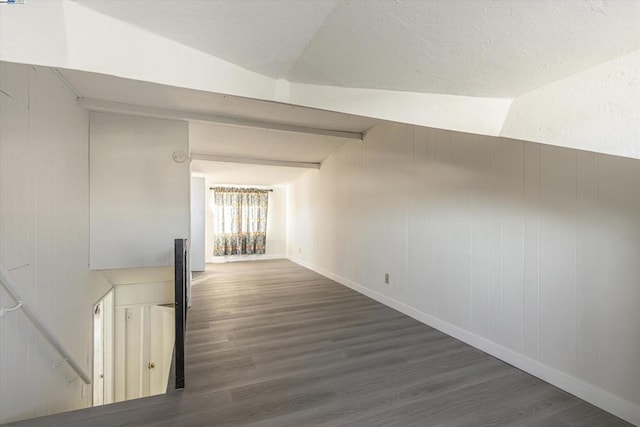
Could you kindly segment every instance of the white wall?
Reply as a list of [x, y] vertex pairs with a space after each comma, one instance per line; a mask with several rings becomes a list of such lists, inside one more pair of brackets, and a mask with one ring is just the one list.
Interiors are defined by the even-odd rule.
[[[151, 374], [155, 378], [166, 373], [168, 379], [168, 371], [159, 362], [171, 358], [174, 331], [161, 321], [157, 322], [151, 319], [153, 307], [160, 305], [168, 305], [174, 303], [174, 282], [171, 268], [135, 268], [128, 269], [105, 270], [101, 272], [115, 285], [114, 338], [114, 397], [116, 402], [148, 396]], [[172, 337], [171, 350], [168, 355], [151, 355], [150, 338], [158, 334]], [[159, 366], [152, 372], [146, 367], [151, 360]]]
[[188, 153], [188, 124], [184, 122], [92, 112], [90, 128], [90, 268], [99, 269], [173, 265], [174, 239], [188, 237], [190, 233], [190, 209], [189, 190], [190, 184], [189, 161], [177, 162], [173, 160], [173, 152]]
[[[165, 318], [158, 322], [152, 321], [151, 316], [155, 306], [162, 305], [173, 305], [174, 299], [173, 267], [146, 267], [140, 268], [111, 269], [90, 272], [109, 282], [113, 289], [113, 341], [112, 345], [113, 357], [113, 399], [117, 402], [149, 395], [149, 380], [169, 371], [164, 368], [156, 369], [152, 374], [146, 366], [151, 361], [158, 362], [150, 358], [150, 338], [157, 336], [159, 330], [163, 336], [173, 337], [173, 330], [166, 331], [161, 323], [167, 326]], [[158, 360], [170, 360], [173, 347], [173, 340], [168, 354], [158, 356]]]
[[[219, 256], [213, 256], [214, 249], [213, 222], [213, 191], [208, 189], [217, 184], [207, 181], [206, 202], [205, 240], [206, 254], [206, 258], [207, 262], [214, 262], [267, 259], [272, 258], [282, 258], [286, 257], [287, 238], [287, 186], [282, 185], [267, 187], [273, 189], [269, 194], [268, 206], [266, 250], [264, 255], [257, 255]], [[263, 186], [252, 186], [256, 188], [263, 188]]]
[[206, 185], [205, 178], [201, 177], [191, 177], [191, 217], [190, 254], [190, 259], [191, 271], [205, 271], [205, 228], [206, 206], [205, 199], [207, 190], [205, 190]]
[[[90, 290], [88, 264], [89, 201], [88, 196], [88, 113], [78, 106], [73, 96], [49, 69], [0, 62], [0, 194], [0, 260], [10, 271], [26, 303], [41, 317], [87, 374], [91, 375], [92, 323], [92, 306], [108, 288]], [[84, 384], [67, 365], [51, 371], [51, 364], [62, 359], [47, 343], [19, 309], [0, 319], [0, 423], [84, 407], [91, 404], [91, 387]], [[15, 303], [0, 285], [0, 307], [13, 307]]]
[[[289, 256], [296, 261], [474, 345], [640, 425], [640, 199], [640, 161], [532, 143], [395, 124], [381, 124], [368, 133], [364, 142], [351, 142], [325, 161], [319, 171], [310, 171], [290, 186]], [[390, 273], [390, 285], [384, 284], [384, 273]]]

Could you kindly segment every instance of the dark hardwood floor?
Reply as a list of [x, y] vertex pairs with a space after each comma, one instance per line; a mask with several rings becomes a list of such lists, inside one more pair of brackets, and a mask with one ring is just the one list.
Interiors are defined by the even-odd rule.
[[332, 426], [624, 426], [629, 424], [540, 380], [419, 322], [287, 260], [211, 265], [194, 289], [187, 327], [186, 389], [181, 392], [55, 415], [16, 424], [39, 426], [216, 426], [239, 425], [282, 426], [326, 425]]

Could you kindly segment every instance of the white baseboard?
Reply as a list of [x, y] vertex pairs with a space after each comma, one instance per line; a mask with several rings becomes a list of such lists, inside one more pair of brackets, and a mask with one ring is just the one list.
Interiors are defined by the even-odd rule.
[[281, 259], [285, 259], [288, 257], [284, 254], [263, 254], [257, 255], [233, 255], [212, 257], [207, 259], [205, 263], [217, 263], [236, 262], [253, 261], [266, 260]]
[[371, 298], [421, 322], [485, 352], [503, 361], [537, 377], [614, 415], [637, 426], [640, 426], [640, 407], [607, 391], [587, 383], [579, 379], [529, 358], [475, 334], [430, 315], [394, 299], [367, 288], [357, 283], [295, 257], [287, 257], [292, 261]]

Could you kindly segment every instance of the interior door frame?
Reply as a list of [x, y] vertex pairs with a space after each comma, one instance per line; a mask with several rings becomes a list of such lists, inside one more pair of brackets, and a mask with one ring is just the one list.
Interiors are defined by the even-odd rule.
[[[92, 313], [92, 374], [93, 378], [92, 395], [91, 401], [93, 406], [97, 406], [114, 402], [114, 338], [115, 324], [114, 320], [115, 308], [115, 295], [113, 287], [93, 306]], [[97, 326], [96, 321], [97, 308], [99, 310], [100, 320], [100, 343], [96, 342], [97, 337], [96, 330]], [[101, 384], [102, 392], [100, 401], [96, 401], [96, 388]], [[98, 373], [96, 363], [97, 361], [101, 362], [102, 368]], [[100, 351], [100, 357], [96, 357], [96, 350]]]

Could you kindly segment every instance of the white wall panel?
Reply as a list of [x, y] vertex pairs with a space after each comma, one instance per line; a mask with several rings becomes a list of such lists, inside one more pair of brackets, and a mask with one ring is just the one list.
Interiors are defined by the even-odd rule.
[[410, 215], [408, 226], [409, 230], [413, 230], [413, 235], [409, 235], [408, 242], [409, 253], [408, 264], [417, 267], [408, 270], [408, 278], [411, 288], [411, 300], [416, 302], [420, 310], [430, 310], [429, 301], [433, 299], [430, 294], [430, 283], [428, 263], [433, 261], [433, 255], [429, 250], [428, 223], [426, 213], [428, 209], [428, 192], [429, 186], [424, 183], [429, 179], [428, 170], [428, 128], [412, 128], [412, 155], [414, 159], [412, 173], [415, 179], [411, 180], [412, 187], [410, 193], [409, 209]]
[[492, 341], [504, 345], [502, 330], [504, 326], [502, 322], [503, 316], [503, 292], [502, 285], [503, 279], [502, 274], [503, 262], [502, 258], [503, 252], [503, 230], [502, 226], [503, 214], [503, 202], [501, 198], [501, 191], [504, 185], [499, 175], [500, 167], [505, 159], [501, 150], [502, 146], [499, 142], [492, 140], [489, 146], [489, 172], [486, 178], [489, 182], [489, 189], [488, 196], [490, 204], [489, 243], [489, 257], [488, 262], [489, 278], [488, 301], [488, 331], [487, 338]]
[[541, 183], [540, 188], [542, 208], [541, 212], [540, 249], [540, 361], [574, 376], [576, 368], [576, 247], [576, 151], [546, 146], [541, 149]]
[[592, 345], [593, 336], [598, 330], [598, 306], [599, 302], [598, 293], [599, 228], [598, 207], [598, 156], [592, 153], [582, 152], [577, 152], [576, 177], [576, 223], [577, 229], [575, 246], [576, 250], [576, 262], [575, 266], [576, 284], [576, 368], [578, 376], [594, 383], [598, 382], [598, 348]]
[[[640, 420], [640, 309], [640, 161], [525, 142], [386, 123], [371, 129], [363, 142], [351, 142], [324, 162], [320, 170], [306, 173], [291, 186], [289, 257], [412, 315], [441, 328], [631, 420]], [[391, 284], [383, 284], [385, 271], [391, 273]]]
[[[638, 161], [615, 157], [604, 157], [599, 157], [599, 199], [601, 208], [600, 212], [599, 271], [599, 324], [603, 345], [599, 348], [600, 356], [599, 373], [601, 382], [616, 394], [638, 397], [638, 375], [640, 363], [640, 347], [638, 340], [640, 328], [640, 284], [637, 273], [637, 253], [640, 236], [637, 230], [637, 224], [640, 218], [637, 214], [637, 199], [633, 197], [637, 192]], [[636, 376], [630, 375], [635, 372]]]
[[[91, 309], [95, 299], [95, 289], [90, 289], [88, 271], [88, 221], [89, 217], [88, 184], [88, 113], [78, 106], [73, 96], [49, 69], [0, 62], [0, 247], [0, 260], [10, 271], [25, 302], [44, 320], [64, 346], [87, 373], [91, 373]], [[90, 404], [91, 392], [67, 365], [52, 371], [51, 364], [61, 359], [19, 309], [0, 319], [0, 423], [84, 407]], [[13, 307], [15, 303], [0, 285], [0, 307]]]
[[492, 139], [482, 136], [474, 136], [473, 149], [473, 179], [470, 184], [472, 195], [472, 209], [471, 213], [472, 231], [470, 238], [472, 242], [472, 291], [471, 295], [472, 305], [472, 321], [471, 330], [476, 334], [483, 337], [487, 337], [489, 328], [489, 301], [490, 279], [489, 273], [490, 237], [491, 214], [489, 170], [490, 166], [490, 158], [489, 145]]
[[[640, 221], [636, 221], [636, 236], [639, 236], [636, 240], [636, 249], [635, 276], [634, 283], [640, 283]], [[636, 195], [636, 218], [640, 218], [640, 185], [635, 185]], [[636, 377], [635, 394], [637, 396], [637, 400], [640, 401], [640, 377]], [[636, 349], [637, 361], [636, 366], [640, 365], [640, 342], [636, 342]], [[636, 285], [636, 306], [640, 306], [640, 290]], [[636, 167], [636, 174], [635, 183], [640, 182], [640, 167]], [[640, 329], [640, 316], [636, 311], [636, 330]]]
[[435, 192], [433, 202], [433, 214], [434, 238], [433, 243], [435, 247], [434, 282], [436, 288], [437, 314], [446, 321], [450, 320], [451, 313], [447, 310], [449, 306], [450, 280], [449, 274], [451, 269], [450, 260], [450, 223], [449, 208], [450, 198], [448, 186], [451, 169], [449, 160], [450, 140], [451, 135], [444, 131], [437, 131], [436, 135], [433, 168], [435, 173], [432, 177], [435, 187]]
[[540, 313], [539, 309], [540, 289], [540, 226], [541, 218], [540, 195], [540, 154], [542, 146], [537, 144], [524, 144], [524, 172], [523, 176], [524, 182], [524, 226], [523, 243], [524, 255], [523, 276], [524, 297], [523, 316], [524, 328], [523, 332], [524, 344], [524, 355], [535, 360], [539, 360], [539, 339]]
[[450, 216], [450, 224], [451, 228], [450, 239], [451, 290], [450, 307], [453, 322], [467, 329], [471, 329], [472, 309], [472, 293], [473, 240], [469, 238], [473, 233], [472, 198], [472, 187], [475, 180], [473, 166], [473, 134], [454, 134], [455, 140], [451, 145], [451, 156], [452, 166], [459, 176], [454, 182], [454, 187], [449, 191], [453, 194]]
[[191, 223], [190, 246], [190, 262], [192, 271], [205, 271], [205, 261], [206, 257], [205, 250], [205, 231], [206, 205], [205, 201], [206, 197], [205, 182], [205, 178], [199, 177], [192, 177], [190, 190], [191, 204]]
[[189, 198], [190, 174], [188, 160], [180, 163], [173, 160], [173, 152], [188, 153], [188, 130], [186, 122], [103, 113], [92, 113], [90, 129], [90, 180], [91, 184], [90, 203], [90, 264], [92, 269], [163, 266], [173, 265], [174, 239], [190, 237], [190, 202]]
[[523, 159], [524, 145], [519, 143], [500, 143], [503, 157], [499, 166], [498, 176], [502, 192], [502, 228], [501, 233], [502, 245], [501, 272], [503, 305], [502, 310], [502, 334], [503, 345], [512, 350], [522, 353], [524, 349], [524, 319], [523, 315], [524, 295], [524, 255], [523, 178], [524, 170]]

